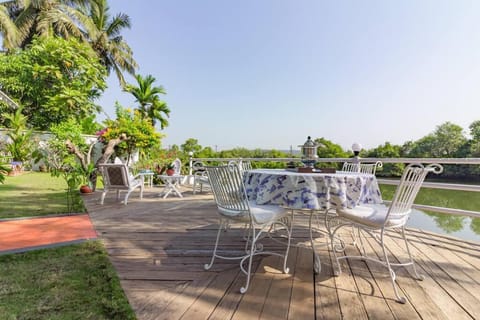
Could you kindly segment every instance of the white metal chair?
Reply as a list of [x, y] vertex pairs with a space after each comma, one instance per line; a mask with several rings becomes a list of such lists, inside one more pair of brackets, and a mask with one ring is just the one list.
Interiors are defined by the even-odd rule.
[[140, 199], [144, 198], [143, 197], [144, 183], [144, 179], [143, 175], [133, 176], [130, 172], [128, 168], [125, 164], [100, 164], [99, 166], [103, 179], [104, 189], [101, 198], [100, 204], [104, 205], [104, 199], [107, 193], [107, 192], [115, 190], [117, 191], [117, 201], [120, 197], [120, 191], [125, 191], [127, 192], [124, 199], [124, 204], [127, 205], [128, 199], [132, 191], [138, 187], [140, 188]]
[[199, 161], [198, 161], [192, 164], [192, 166], [193, 178], [194, 176], [193, 183], [193, 194], [196, 194], [198, 187], [200, 192], [203, 192], [203, 187], [205, 186], [209, 188], [210, 188], [210, 184], [207, 173], [205, 169], [205, 167], [203, 163]]
[[[274, 205], [257, 205], [255, 201], [249, 201], [247, 197], [242, 175], [238, 164], [234, 163], [226, 165], [205, 167], [210, 183], [220, 218], [218, 231], [212, 257], [210, 263], [205, 265], [206, 270], [211, 268], [216, 258], [231, 260], [240, 260], [240, 269], [247, 277], [245, 285], [240, 290], [241, 293], [245, 293], [249, 287], [252, 269], [252, 260], [255, 255], [275, 255], [283, 257], [283, 272], [288, 274], [287, 259], [290, 245], [291, 235], [291, 227], [289, 211], [280, 206]], [[231, 222], [249, 223], [249, 226], [244, 255], [231, 257], [220, 255], [217, 251], [222, 230], [228, 231], [228, 224]], [[273, 230], [279, 231], [283, 226], [287, 233], [287, 245], [285, 254], [263, 251], [263, 245], [258, 241]], [[245, 261], [247, 264], [246, 269], [244, 265]]]
[[181, 175], [181, 170], [182, 164], [180, 159], [176, 158], [172, 163], [174, 171], [174, 175]]
[[[400, 296], [395, 281], [396, 275], [392, 267], [412, 265], [415, 276], [417, 280], [422, 280], [425, 278], [418, 274], [408, 246], [408, 242], [405, 236], [405, 225], [411, 212], [412, 205], [423, 182], [428, 173], [433, 172], [437, 174], [441, 173], [444, 169], [438, 164], [432, 164], [425, 166], [418, 164], [410, 164], [405, 169], [391, 202], [389, 206], [381, 205], [373, 205], [357, 206], [353, 208], [337, 208], [337, 216], [331, 217], [327, 222], [327, 226], [330, 236], [332, 248], [336, 261], [338, 269], [336, 275], [341, 274], [340, 259], [360, 259], [380, 263], [388, 269], [396, 298], [399, 303], [406, 303], [405, 297]], [[390, 262], [385, 244], [385, 239], [392, 230], [400, 231], [409, 257], [409, 261], [401, 263], [392, 263]], [[345, 243], [337, 233], [344, 227], [351, 227], [357, 229], [360, 243], [354, 241], [360, 251], [361, 255], [357, 256], [346, 255], [338, 257], [337, 253], [344, 251], [346, 247]], [[368, 235], [373, 239], [381, 246], [383, 258], [372, 257], [367, 255], [363, 242], [363, 236]]]
[[252, 165], [250, 161], [247, 161], [241, 160], [239, 163], [242, 172], [248, 171], [253, 169]]
[[360, 173], [372, 174], [375, 175], [376, 173], [377, 168], [382, 168], [383, 164], [381, 161], [378, 161], [374, 163], [359, 163], [359, 169]]
[[342, 167], [341, 171], [350, 172], [359, 172], [359, 163], [351, 162], [344, 162]]
[[374, 163], [349, 162], [344, 162], [341, 171], [350, 172], [356, 172], [370, 174], [375, 174], [377, 168], [381, 168], [383, 165], [381, 161], [378, 161]]

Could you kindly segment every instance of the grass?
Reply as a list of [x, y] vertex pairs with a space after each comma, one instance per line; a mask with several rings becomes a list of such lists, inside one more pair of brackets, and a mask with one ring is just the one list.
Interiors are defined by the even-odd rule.
[[[0, 319], [135, 319], [135, 315], [125, 296], [116, 273], [108, 258], [106, 251], [101, 241], [89, 241], [84, 243], [21, 253], [0, 255]], [[65, 213], [68, 207], [66, 200], [66, 185], [63, 179], [51, 177], [49, 173], [27, 173], [19, 176], [8, 177], [4, 184], [0, 186], [0, 218], [12, 218], [48, 215], [54, 213]], [[79, 212], [84, 212], [84, 208], [78, 195], [80, 201]]]
[[[60, 177], [52, 177], [49, 173], [33, 172], [26, 172], [18, 176], [6, 177], [5, 184], [0, 184], [0, 218], [14, 218], [30, 216], [40, 216], [63, 213], [69, 213], [67, 198], [67, 186], [65, 180]], [[74, 202], [73, 212], [86, 212], [79, 194], [74, 194]]]
[[0, 277], [0, 311], [1, 319], [135, 319], [135, 316], [125, 297], [116, 274], [100, 241], [90, 241], [85, 243], [50, 249], [43, 249], [20, 254], [12, 254], [0, 256], [0, 264], [2, 268], [2, 277]]

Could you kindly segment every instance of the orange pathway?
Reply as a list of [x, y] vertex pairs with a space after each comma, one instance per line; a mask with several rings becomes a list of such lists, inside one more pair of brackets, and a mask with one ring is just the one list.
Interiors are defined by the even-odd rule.
[[48, 217], [44, 217], [25, 219], [8, 220], [0, 222], [0, 254], [5, 253], [28, 251], [34, 249], [73, 243], [85, 240], [98, 238], [88, 214], [77, 215]]

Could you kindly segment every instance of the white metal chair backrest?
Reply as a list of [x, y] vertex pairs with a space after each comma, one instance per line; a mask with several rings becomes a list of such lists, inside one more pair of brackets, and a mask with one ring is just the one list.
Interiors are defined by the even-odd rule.
[[359, 172], [359, 165], [358, 163], [350, 162], [344, 162], [341, 171], [350, 172]]
[[181, 168], [182, 164], [180, 159], [177, 158], [172, 162], [174, 170], [174, 175], [180, 175], [181, 173]]
[[250, 214], [249, 206], [243, 181], [243, 178], [238, 165], [239, 164], [231, 163], [227, 165], [213, 166], [207, 166], [205, 167], [213, 194], [220, 214], [227, 216], [229, 218], [235, 218], [233, 217], [243, 218]]
[[130, 185], [131, 178], [129, 173], [128, 168], [125, 164], [100, 164], [99, 167], [101, 171], [104, 185], [109, 188], [113, 188], [117, 189], [122, 188], [128, 189]]
[[443, 171], [443, 167], [438, 164], [431, 164], [427, 166], [423, 166], [422, 164], [410, 164], [405, 169], [403, 173], [399, 184], [396, 190], [389, 208], [384, 225], [389, 222], [397, 221], [400, 226], [406, 223], [408, 216], [411, 212], [411, 208], [418, 193], [428, 173], [432, 172], [438, 174]]
[[378, 161], [374, 163], [360, 163], [359, 166], [359, 171], [362, 173], [371, 174], [375, 175], [376, 174], [376, 170], [377, 168], [381, 168], [383, 165], [384, 164], [380, 161]]
[[249, 161], [245, 161], [241, 160], [239, 164], [242, 171], [248, 171], [253, 169], [252, 166], [251, 162]]

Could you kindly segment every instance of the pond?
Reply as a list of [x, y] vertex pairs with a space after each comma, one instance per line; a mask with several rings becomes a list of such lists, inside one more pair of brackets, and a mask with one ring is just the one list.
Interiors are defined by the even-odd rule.
[[[465, 216], [460, 216], [416, 210], [410, 216], [407, 226], [437, 233], [456, 237], [462, 239], [480, 242], [480, 218], [472, 218]], [[474, 211], [480, 211], [480, 197], [478, 192], [454, 190], [448, 190], [421, 188], [414, 203], [449, 208], [453, 208]], [[392, 200], [396, 187], [391, 185], [380, 185], [383, 200]]]
[[414, 210], [410, 216], [410, 219], [407, 224], [407, 227], [415, 228], [455, 237], [466, 240], [475, 241], [480, 243], [480, 218], [473, 218], [462, 216], [458, 216], [446, 214], [426, 212], [418, 210]]

